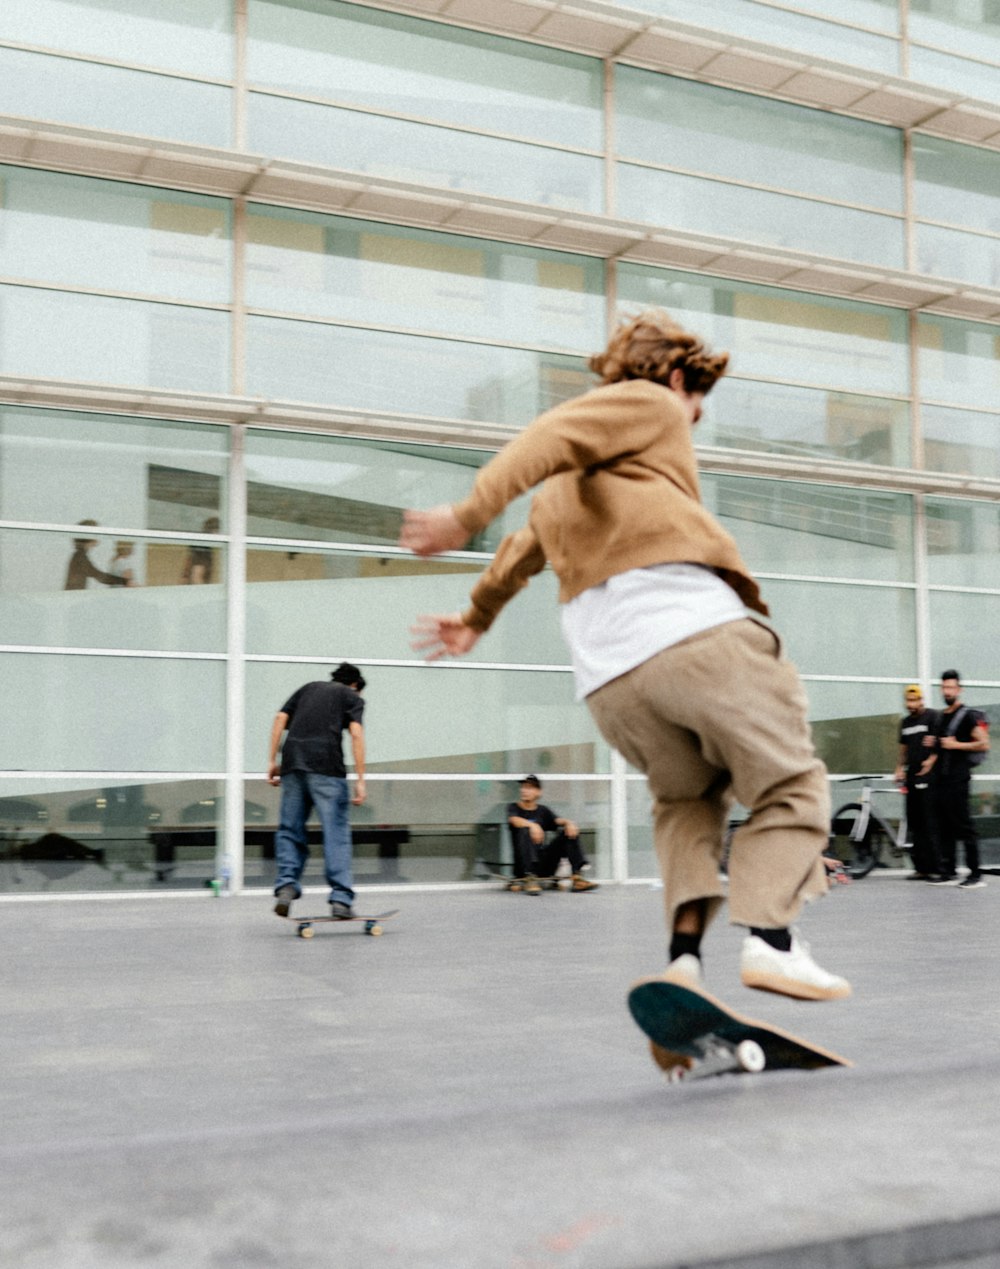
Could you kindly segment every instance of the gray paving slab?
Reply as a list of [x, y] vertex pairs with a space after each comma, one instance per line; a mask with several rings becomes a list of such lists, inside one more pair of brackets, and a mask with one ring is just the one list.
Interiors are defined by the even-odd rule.
[[28, 1269], [87, 1269], [110, 1266], [275, 1266], [299, 1262], [483, 1269], [710, 1269], [855, 1269], [1000, 1265], [1000, 1010], [996, 1009], [1000, 880], [971, 893], [875, 877], [838, 890], [808, 913], [802, 927], [819, 960], [853, 979], [853, 1000], [809, 1005], [749, 992], [738, 984], [739, 931], [718, 924], [706, 942], [709, 986], [736, 1006], [855, 1058], [853, 1070], [775, 1073], [666, 1086], [623, 1006], [628, 982], [663, 965], [661, 894], [646, 887], [607, 887], [590, 895], [410, 892], [364, 896], [364, 903], [403, 909], [381, 938], [364, 937], [361, 926], [323, 927], [307, 942], [271, 914], [266, 897], [0, 902], [2, 1070], [0, 1085], [0, 1265]]

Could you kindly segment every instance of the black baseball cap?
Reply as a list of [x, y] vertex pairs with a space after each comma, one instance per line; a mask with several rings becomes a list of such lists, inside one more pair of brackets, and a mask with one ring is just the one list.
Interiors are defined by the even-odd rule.
[[540, 789], [542, 788], [541, 782], [537, 776], [533, 774], [528, 774], [519, 782], [522, 784], [529, 784]]

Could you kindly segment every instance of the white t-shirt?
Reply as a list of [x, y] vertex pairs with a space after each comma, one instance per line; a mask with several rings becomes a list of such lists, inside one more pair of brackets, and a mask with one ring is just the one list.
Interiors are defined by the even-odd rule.
[[577, 699], [581, 699], [670, 646], [710, 628], [749, 616], [748, 611], [736, 592], [711, 569], [696, 564], [659, 564], [627, 571], [585, 591], [561, 607], [562, 630], [572, 655]]

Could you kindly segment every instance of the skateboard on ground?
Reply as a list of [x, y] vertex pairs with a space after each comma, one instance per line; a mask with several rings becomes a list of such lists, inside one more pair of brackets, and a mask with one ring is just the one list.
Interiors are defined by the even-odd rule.
[[628, 1005], [634, 1019], [650, 1041], [652, 1056], [671, 1082], [726, 1073], [751, 1074], [780, 1069], [816, 1069], [828, 1066], [852, 1066], [849, 1060], [783, 1030], [740, 1015], [694, 985], [662, 975], [638, 981], [629, 992]]
[[364, 922], [364, 934], [378, 936], [383, 933], [381, 922], [389, 919], [398, 914], [399, 910], [395, 909], [377, 914], [355, 914], [349, 917], [339, 917], [326, 915], [299, 917], [289, 917], [297, 926], [296, 933], [298, 937], [308, 939], [314, 936], [313, 925], [322, 923], [343, 924], [360, 921]]

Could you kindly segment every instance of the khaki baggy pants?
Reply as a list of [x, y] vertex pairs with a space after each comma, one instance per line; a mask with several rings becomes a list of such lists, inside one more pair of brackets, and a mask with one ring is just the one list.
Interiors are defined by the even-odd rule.
[[672, 931], [677, 907], [694, 900], [707, 899], [707, 920], [716, 914], [724, 892], [718, 875], [724, 834], [733, 797], [751, 810], [750, 818], [734, 834], [728, 865], [730, 920], [736, 925], [783, 929], [795, 920], [803, 903], [824, 894], [829, 886], [821, 856], [828, 842], [830, 810], [826, 769], [814, 751], [807, 716], [807, 699], [795, 667], [783, 656], [777, 635], [754, 619], [743, 619], [715, 627], [670, 647], [589, 695], [586, 701], [604, 738], [646, 776], [654, 801], [654, 841], [663, 880], [668, 930]]

